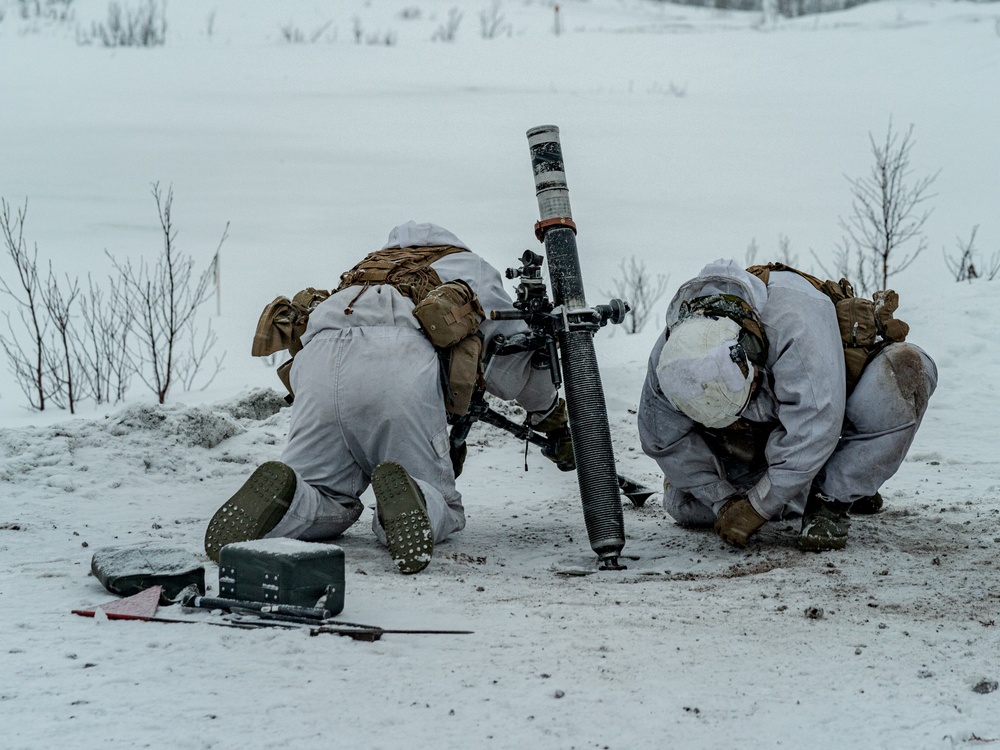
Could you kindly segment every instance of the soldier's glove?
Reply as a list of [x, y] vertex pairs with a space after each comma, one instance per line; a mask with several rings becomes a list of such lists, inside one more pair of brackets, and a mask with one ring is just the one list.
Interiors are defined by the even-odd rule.
[[532, 422], [539, 417], [539, 422], [533, 424], [533, 429], [546, 435], [549, 444], [541, 448], [542, 455], [555, 463], [561, 471], [572, 471], [576, 469], [572, 438], [568, 425], [568, 415], [565, 400], [560, 398], [552, 409], [544, 414], [533, 415]]
[[748, 538], [758, 530], [767, 521], [753, 507], [746, 497], [738, 496], [725, 503], [719, 513], [714, 526], [715, 530], [723, 541], [732, 546], [742, 548], [746, 546]]

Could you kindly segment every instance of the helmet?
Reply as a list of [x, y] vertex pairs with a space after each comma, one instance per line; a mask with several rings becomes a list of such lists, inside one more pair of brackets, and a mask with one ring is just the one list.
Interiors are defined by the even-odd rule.
[[698, 423], [709, 428], [725, 427], [735, 422], [749, 401], [755, 374], [754, 363], [743, 345], [747, 342], [746, 330], [730, 317], [710, 317], [702, 310], [683, 318], [669, 331], [656, 368], [660, 389], [673, 406]]

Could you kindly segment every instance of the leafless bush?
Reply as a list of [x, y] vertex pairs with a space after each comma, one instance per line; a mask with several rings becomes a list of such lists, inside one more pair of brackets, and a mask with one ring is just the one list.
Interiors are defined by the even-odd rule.
[[92, 27], [90, 36], [83, 39], [83, 41], [99, 40], [105, 47], [149, 47], [164, 45], [167, 26], [165, 15], [166, 5], [165, 0], [145, 0], [133, 8], [113, 0], [108, 7], [108, 16], [106, 22], [95, 22]]
[[74, 306], [79, 296], [79, 281], [68, 279], [65, 291], [60, 285], [50, 263], [48, 275], [43, 294], [43, 301], [48, 318], [52, 326], [52, 342], [45, 349], [45, 369], [51, 381], [51, 399], [60, 408], [68, 408], [71, 414], [75, 413], [76, 404], [79, 399], [80, 364], [75, 345], [77, 338], [74, 326]]
[[37, 263], [38, 245], [29, 253], [23, 232], [28, 202], [12, 216], [10, 204], [0, 198], [0, 230], [8, 255], [13, 263], [17, 280], [15, 288], [11, 286], [6, 279], [0, 276], [0, 293], [14, 301], [23, 332], [19, 335], [16, 330], [10, 313], [5, 313], [8, 335], [0, 335], [0, 343], [8, 360], [11, 371], [32, 409], [44, 410], [50, 387], [46, 371], [48, 323], [45, 316], [44, 291], [39, 278]]
[[132, 316], [127, 308], [121, 277], [110, 277], [107, 291], [100, 288], [88, 276], [88, 292], [80, 298], [81, 316], [76, 332], [76, 352], [80, 365], [81, 389], [98, 404], [119, 402], [124, 398], [134, 369], [129, 354], [128, 347], [132, 329]]
[[494, 0], [491, 6], [481, 11], [479, 15], [481, 28], [481, 36], [485, 39], [493, 39], [503, 34], [510, 35], [511, 31], [511, 25], [506, 22], [506, 18], [501, 9], [502, 7], [500, 0]]
[[[906, 269], [926, 247], [927, 241], [922, 230], [932, 210], [923, 207], [932, 196], [928, 191], [940, 172], [912, 180], [910, 154], [913, 144], [913, 125], [902, 135], [895, 132], [890, 120], [885, 140], [880, 144], [869, 134], [874, 162], [867, 177], [849, 178], [852, 196], [852, 214], [846, 219], [840, 218], [840, 224], [845, 233], [835, 254], [837, 268], [865, 293], [886, 288], [889, 277]], [[904, 245], [916, 241], [916, 248], [907, 254], [900, 255]]]
[[[25, 20], [70, 21], [73, 17], [73, 11], [72, 7], [74, 0], [18, 0], [18, 9], [20, 17]], [[0, 9], [0, 20], [2, 20], [2, 13], [3, 9]]]
[[659, 273], [654, 277], [647, 271], [645, 263], [632, 256], [628, 261], [623, 260], [620, 265], [621, 276], [612, 279], [613, 292], [602, 292], [607, 296], [625, 299], [631, 307], [623, 326], [628, 334], [640, 333], [653, 313], [655, 304], [663, 297], [670, 277]]
[[977, 225], [972, 228], [968, 241], [960, 237], [956, 238], [955, 252], [950, 256], [946, 250], [942, 250], [946, 265], [957, 282], [966, 281], [970, 282], [977, 278], [992, 281], [1000, 272], [1000, 251], [993, 254], [985, 266], [981, 261], [978, 268], [975, 261], [981, 256], [975, 245], [976, 236], [979, 227]]
[[432, 41], [437, 41], [452, 42], [454, 41], [463, 16], [462, 12], [456, 7], [452, 7], [449, 11], [448, 18], [444, 24], [441, 24], [432, 36]]
[[[189, 384], [202, 368], [217, 339], [210, 322], [203, 336], [197, 328], [197, 312], [211, 296], [212, 265], [200, 275], [194, 275], [194, 259], [177, 251], [176, 234], [172, 220], [172, 187], [164, 195], [156, 182], [152, 188], [164, 241], [163, 251], [152, 268], [143, 261], [136, 268], [129, 260], [121, 261], [110, 257], [121, 278], [126, 306], [134, 317], [134, 339], [130, 348], [130, 356], [139, 379], [156, 394], [160, 403], [164, 402], [175, 378]], [[214, 378], [221, 368], [222, 360], [217, 358], [210, 378]], [[225, 230], [215, 255], [227, 237]]]
[[313, 44], [317, 42], [322, 38], [324, 33], [332, 26], [333, 22], [331, 19], [318, 27], [308, 34], [307, 34], [300, 28], [291, 23], [286, 24], [280, 27], [282, 38], [289, 43], [308, 43]]
[[[779, 232], [777, 252], [774, 255], [761, 261], [762, 263], [775, 262], [780, 262], [792, 267], [799, 268], [799, 255], [792, 252], [790, 240], [788, 236]], [[747, 248], [745, 255], [746, 263], [748, 266], [757, 264], [757, 258], [760, 248], [755, 238], [753, 238]]]
[[365, 42], [367, 45], [378, 46], [394, 46], [396, 42], [396, 36], [394, 32], [390, 31], [383, 33], [379, 31], [365, 36]]
[[421, 8], [414, 6], [410, 6], [400, 10], [399, 17], [404, 20], [415, 20], [420, 18], [422, 14]]

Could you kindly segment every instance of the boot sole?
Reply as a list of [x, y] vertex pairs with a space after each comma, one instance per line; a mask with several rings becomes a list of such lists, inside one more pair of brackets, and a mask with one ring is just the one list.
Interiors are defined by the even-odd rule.
[[214, 514], [207, 527], [204, 542], [206, 554], [217, 563], [221, 550], [226, 544], [260, 539], [277, 525], [289, 508], [295, 489], [296, 478], [292, 469], [281, 462], [273, 461], [262, 464], [233, 496]]
[[419, 489], [402, 466], [394, 462], [383, 462], [373, 470], [371, 480], [379, 514], [387, 539], [388, 550], [395, 566], [402, 574], [413, 574], [421, 571], [429, 565], [433, 553], [434, 541], [430, 521]]
[[799, 548], [804, 551], [820, 552], [834, 550], [841, 550], [846, 548], [848, 536], [838, 537], [818, 537], [800, 536], [798, 542]]

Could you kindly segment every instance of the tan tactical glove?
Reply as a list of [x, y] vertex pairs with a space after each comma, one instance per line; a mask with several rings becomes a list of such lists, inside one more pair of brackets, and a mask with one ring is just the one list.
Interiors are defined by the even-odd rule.
[[576, 469], [573, 447], [572, 437], [568, 427], [568, 415], [565, 400], [560, 398], [558, 402], [537, 424], [533, 424], [533, 429], [546, 435], [549, 440], [549, 445], [542, 447], [541, 451], [544, 456], [555, 463], [561, 471], [572, 471]]
[[746, 546], [748, 538], [753, 534], [765, 523], [766, 519], [759, 515], [745, 496], [739, 496], [727, 501], [718, 514], [714, 527], [721, 539], [731, 546], [742, 548]]

